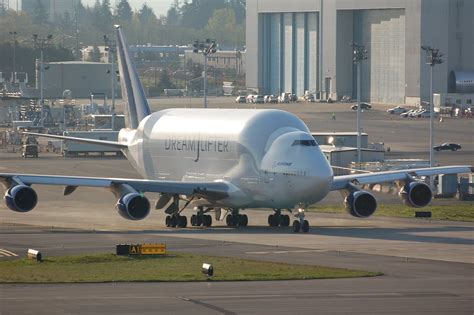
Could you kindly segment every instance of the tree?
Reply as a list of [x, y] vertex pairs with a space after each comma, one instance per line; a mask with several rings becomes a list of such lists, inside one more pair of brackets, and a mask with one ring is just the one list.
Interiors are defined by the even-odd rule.
[[101, 9], [101, 13], [102, 23], [104, 23], [104, 25], [111, 25], [112, 23], [112, 15], [111, 11], [110, 0], [102, 0]]
[[170, 7], [170, 8], [167, 13], [166, 22], [167, 25], [170, 25], [175, 26], [179, 24], [179, 15], [178, 8], [174, 7]]
[[164, 89], [175, 88], [174, 84], [172, 83], [167, 70], [165, 69], [162, 70], [160, 78], [160, 83], [159, 85], [161, 89]]
[[116, 16], [119, 22], [123, 21], [130, 22], [131, 22], [133, 15], [132, 9], [128, 1], [126, 0], [119, 0], [121, 1], [117, 4], [116, 11]]
[[46, 23], [49, 17], [49, 14], [42, 0], [37, 0], [35, 7], [33, 11], [33, 20], [35, 24], [41, 25]]
[[208, 33], [211, 38], [215, 39], [218, 43], [231, 45], [236, 46], [240, 46], [243, 42], [240, 32], [241, 28], [236, 24], [236, 20], [234, 11], [228, 8], [224, 9], [215, 10], [212, 16], [209, 20], [207, 25], [205, 29]]
[[186, 2], [182, 5], [180, 9], [182, 18], [182, 24], [183, 26], [201, 29], [205, 26], [215, 10], [225, 8], [227, 4], [225, 1], [207, 0], [193, 0], [190, 2]]
[[149, 7], [145, 2], [142, 7], [139, 11], [138, 14], [138, 18], [140, 22], [140, 24], [145, 25], [149, 23], [157, 20], [156, 16], [151, 7]]
[[95, 45], [94, 45], [90, 56], [90, 60], [93, 62], [100, 62], [101, 60], [101, 54], [99, 48]]

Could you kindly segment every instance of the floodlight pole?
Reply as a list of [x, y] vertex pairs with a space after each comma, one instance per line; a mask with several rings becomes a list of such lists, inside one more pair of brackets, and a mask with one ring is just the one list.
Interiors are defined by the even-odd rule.
[[[430, 167], [433, 167], [435, 162], [434, 161], [434, 112], [433, 87], [433, 69], [435, 65], [443, 63], [442, 58], [443, 54], [439, 52], [439, 49], [428, 46], [421, 46], [422, 50], [424, 50], [426, 54], [426, 62], [430, 67], [430, 144], [429, 151]], [[431, 184], [432, 182], [430, 177]]]
[[204, 108], [207, 108], [207, 54], [204, 54], [204, 79], [203, 83], [204, 87]]
[[40, 103], [41, 107], [40, 124], [42, 128], [44, 126], [44, 122], [43, 118], [44, 114], [44, 100], [43, 81], [43, 77], [44, 67], [43, 62], [43, 50], [41, 47], [40, 54]]
[[357, 131], [357, 152], [358, 166], [360, 169], [361, 157], [361, 135], [360, 116], [361, 107], [360, 104], [360, 77], [361, 79], [360, 70], [360, 62], [357, 62], [357, 125], [356, 123]]
[[10, 31], [9, 34], [12, 35], [13, 39], [13, 76], [14, 82], [15, 84], [16, 76], [16, 38], [17, 32], [15, 31]]
[[361, 111], [360, 98], [361, 90], [360, 92], [361, 86], [360, 82], [361, 80], [361, 62], [367, 59], [368, 53], [364, 46], [365, 45], [360, 45], [356, 43], [351, 43], [351, 47], [353, 51], [353, 63], [355, 63], [357, 67], [357, 115], [356, 120], [357, 120], [356, 124], [357, 132], [357, 162], [360, 169], [361, 157], [361, 121], [360, 123]]
[[430, 67], [430, 145], [430, 151], [429, 149], [430, 155], [429, 154], [430, 163], [430, 167], [434, 167], [434, 152], [433, 148], [434, 144], [434, 114], [433, 93], [433, 70], [434, 66], [432, 64]]
[[215, 40], [206, 39], [203, 43], [197, 40], [194, 41], [193, 46], [193, 53], [197, 53], [201, 52], [203, 54], [204, 58], [204, 76], [203, 80], [204, 96], [204, 108], [207, 108], [207, 56], [208, 54], [212, 54], [216, 52], [217, 45], [215, 41]]
[[44, 127], [44, 95], [43, 86], [44, 72], [44, 68], [43, 51], [48, 45], [49, 47], [50, 42], [52, 39], [52, 35], [49, 35], [45, 38], [39, 38], [37, 34], [33, 34], [33, 38], [35, 46], [36, 47], [40, 49], [40, 103], [41, 107], [40, 120], [40, 127]]
[[111, 129], [115, 131], [115, 122], [116, 118], [115, 105], [115, 87], [116, 79], [115, 66], [115, 62], [116, 44], [109, 39], [105, 34], [104, 37], [105, 44], [111, 58], [111, 98], [112, 104], [111, 125]]

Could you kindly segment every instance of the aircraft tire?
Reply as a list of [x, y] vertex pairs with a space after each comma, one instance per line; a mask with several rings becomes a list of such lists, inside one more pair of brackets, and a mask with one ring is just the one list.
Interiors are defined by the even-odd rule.
[[170, 223], [170, 219], [171, 219], [169, 215], [167, 217], [166, 215], [165, 223], [166, 227], [170, 227], [171, 226]]
[[203, 215], [202, 218], [202, 225], [206, 227], [210, 227], [212, 224], [212, 217], [209, 215]]
[[268, 216], [268, 225], [271, 226], [272, 226], [273, 219], [274, 215], [272, 214]]
[[307, 233], [309, 230], [309, 222], [306, 220], [304, 220], [303, 225], [302, 223], [301, 229], [303, 233]]
[[170, 225], [168, 226], [172, 227], [176, 227], [178, 222], [177, 221], [177, 217], [175, 216], [170, 216], [170, 220], [169, 221]]
[[248, 224], [248, 216], [246, 215], [239, 215], [239, 225], [242, 226], [247, 226]]
[[300, 231], [301, 226], [299, 221], [298, 220], [294, 220], [293, 225], [293, 232], [295, 232], [296, 233]]
[[227, 215], [226, 219], [226, 223], [228, 227], [233, 227], [235, 226], [234, 217], [232, 214], [228, 214], [230, 215]]
[[181, 228], [185, 228], [187, 225], [187, 217], [185, 216], [178, 216], [177, 219], [177, 226]]

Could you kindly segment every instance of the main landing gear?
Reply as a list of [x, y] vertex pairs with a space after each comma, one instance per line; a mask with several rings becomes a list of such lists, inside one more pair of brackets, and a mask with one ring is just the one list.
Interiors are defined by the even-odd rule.
[[176, 214], [168, 215], [166, 216], [165, 223], [167, 227], [176, 227], [185, 228], [187, 225], [187, 218], [186, 216], [182, 216], [177, 213]]
[[282, 215], [281, 213], [281, 209], [274, 209], [274, 211], [275, 213], [268, 216], [268, 225], [271, 227], [277, 227], [279, 226], [284, 227], [288, 227], [290, 223], [290, 219], [289, 215]]
[[305, 219], [305, 215], [304, 211], [306, 211], [302, 208], [298, 208], [296, 213], [295, 216], [297, 219], [293, 221], [293, 231], [296, 233], [300, 231], [300, 229], [303, 233], [307, 233], [309, 230], [309, 222]]
[[240, 226], [244, 227], [248, 225], [248, 219], [247, 215], [245, 215], [239, 214], [239, 209], [232, 209], [230, 215], [229, 213], [226, 217], [226, 223], [228, 227], [238, 227]]
[[180, 209], [179, 206], [179, 198], [176, 194], [176, 196], [173, 196], [173, 200], [172, 202], [164, 212], [168, 214], [166, 217], [165, 221], [165, 225], [168, 227], [176, 227], [183, 228], [187, 227], [187, 217], [185, 216], [180, 215], [180, 214], [186, 207], [191, 201], [192, 199], [187, 202], [184, 207]]
[[208, 208], [205, 212], [203, 207], [199, 206], [198, 208], [197, 206], [197, 214], [193, 214], [191, 217], [191, 225], [194, 226], [201, 226], [210, 227], [212, 224], [212, 217], [213, 216], [204, 214], [212, 209], [213, 208]]

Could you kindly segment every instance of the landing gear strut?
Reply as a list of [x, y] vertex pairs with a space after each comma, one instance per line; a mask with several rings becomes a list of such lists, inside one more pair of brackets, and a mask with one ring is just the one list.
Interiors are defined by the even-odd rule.
[[237, 227], [242, 226], [244, 227], [248, 225], [248, 219], [247, 215], [245, 215], [239, 214], [239, 209], [232, 209], [230, 214], [227, 215], [226, 219], [226, 223], [228, 227]]
[[180, 215], [180, 214], [186, 207], [191, 201], [192, 199], [188, 201], [187, 202], [182, 209], [179, 209], [179, 198], [177, 195], [173, 196], [173, 201], [164, 212], [168, 214], [166, 217], [165, 221], [165, 225], [168, 227], [176, 227], [185, 228], [187, 225], [187, 217], [185, 216]]
[[305, 209], [303, 208], [298, 208], [296, 213], [295, 216], [297, 219], [293, 221], [293, 231], [296, 233], [300, 231], [300, 229], [303, 233], [307, 233], [309, 230], [309, 223], [305, 218], [305, 212], [304, 214]]
[[197, 214], [193, 214], [191, 217], [191, 225], [194, 226], [201, 226], [210, 227], [212, 224], [212, 216], [210, 215], [206, 215], [204, 214], [212, 209], [213, 208], [209, 208], [204, 211], [204, 207], [200, 206], [198, 207], [197, 208]]
[[281, 209], [274, 209], [274, 211], [275, 213], [268, 216], [268, 223], [270, 227], [275, 227], [279, 226], [284, 227], [288, 227], [290, 222], [290, 218], [289, 215], [282, 215], [281, 213]]

